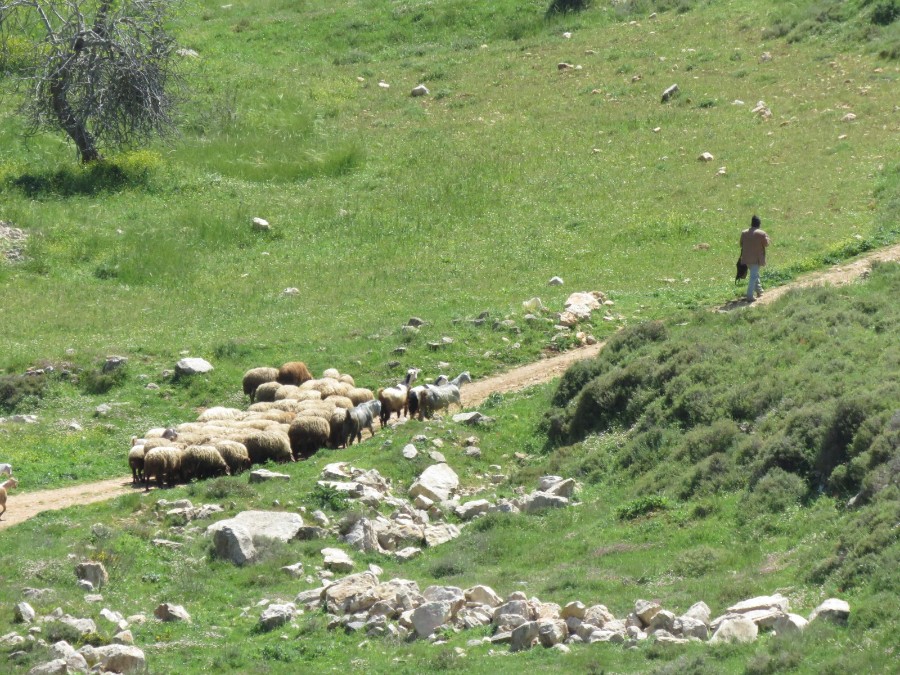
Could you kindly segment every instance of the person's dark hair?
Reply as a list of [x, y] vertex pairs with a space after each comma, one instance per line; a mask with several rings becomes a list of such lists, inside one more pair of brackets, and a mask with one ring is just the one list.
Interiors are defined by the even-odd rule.
[[760, 218], [756, 215], [753, 215], [751, 219], [751, 227], [756, 228], [760, 227], [761, 226], [761, 222]]

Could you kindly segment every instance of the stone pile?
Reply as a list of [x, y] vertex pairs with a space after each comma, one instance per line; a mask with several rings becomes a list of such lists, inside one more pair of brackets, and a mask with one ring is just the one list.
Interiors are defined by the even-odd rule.
[[[415, 581], [395, 578], [382, 583], [374, 570], [348, 576], [319, 588], [301, 592], [291, 605], [292, 612], [323, 610], [328, 616], [328, 628], [363, 633], [370, 637], [388, 636], [399, 639], [439, 641], [442, 632], [491, 627], [491, 636], [470, 641], [469, 647], [483, 643], [508, 645], [511, 652], [526, 650], [538, 645], [549, 648], [565, 645], [601, 642], [632, 645], [648, 639], [667, 644], [684, 644], [690, 642], [749, 642], [755, 640], [760, 630], [770, 630], [781, 635], [791, 635], [804, 629], [808, 620], [789, 612], [788, 600], [779, 594], [754, 598], [730, 606], [724, 614], [712, 620], [710, 608], [701, 600], [679, 615], [665, 609], [657, 601], [637, 600], [628, 616], [617, 618], [602, 604], [587, 605], [577, 600], [562, 606], [516, 591], [504, 599], [488, 586], [479, 585], [466, 589], [450, 586], [430, 586], [422, 591]], [[809, 621], [825, 619], [844, 623], [849, 615], [849, 605], [841, 600], [829, 599], [812, 612]]]

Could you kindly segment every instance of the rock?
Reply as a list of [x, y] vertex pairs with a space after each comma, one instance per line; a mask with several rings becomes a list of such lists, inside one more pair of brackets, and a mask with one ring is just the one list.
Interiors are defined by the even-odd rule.
[[8, 633], [0, 637], [0, 647], [12, 649], [25, 643], [26, 639], [14, 632]]
[[130, 645], [134, 645], [134, 640], [132, 632], [129, 630], [124, 630], [114, 635], [113, 640], [114, 644]]
[[841, 119], [842, 122], [852, 122], [856, 120], [857, 119], [857, 115], [851, 112], [846, 113]]
[[304, 574], [304, 567], [302, 562], [298, 562], [291, 565], [281, 567], [281, 570], [285, 572], [289, 575], [294, 578], [301, 578]]
[[655, 614], [648, 625], [648, 632], [655, 632], [659, 630], [663, 630], [671, 634], [674, 630], [676, 617], [672, 612], [665, 610], [661, 610]]
[[635, 603], [634, 613], [646, 627], [653, 618], [661, 609], [661, 607], [659, 603], [655, 601], [637, 600]]
[[14, 622], [30, 624], [35, 620], [36, 616], [35, 610], [31, 606], [29, 603], [23, 601], [16, 604], [14, 608]]
[[83, 579], [79, 579], [76, 583], [77, 587], [82, 590], [89, 592], [94, 590], [94, 585], [90, 581]]
[[529, 300], [523, 301], [522, 305], [524, 310], [529, 313], [533, 313], [542, 311], [545, 309], [543, 303], [539, 297], [534, 297]]
[[321, 551], [324, 559], [323, 564], [325, 568], [338, 572], [348, 572], [352, 570], [354, 563], [348, 554], [341, 549], [335, 548], [326, 548]]
[[267, 231], [271, 230], [270, 223], [266, 220], [257, 216], [252, 219], [252, 226], [254, 230], [261, 231]]
[[597, 604], [587, 608], [582, 618], [583, 622], [590, 624], [599, 628], [604, 628], [607, 623], [614, 620], [613, 614], [609, 611], [607, 607], [601, 604]]
[[34, 667], [28, 671], [28, 675], [63, 675], [70, 672], [67, 663], [65, 659], [57, 659]]
[[551, 620], [539, 621], [538, 638], [542, 646], [546, 648], [550, 648], [556, 645], [563, 643], [568, 636], [568, 629], [565, 621], [557, 619]]
[[64, 641], [59, 641], [50, 646], [49, 653], [52, 659], [65, 659], [69, 656], [76, 653], [76, 651], [68, 642]]
[[182, 621], [187, 623], [191, 623], [191, 617], [183, 606], [169, 603], [161, 603], [154, 611], [154, 616], [161, 621], [166, 622], [171, 622]]
[[679, 92], [679, 88], [677, 84], [673, 84], [662, 92], [661, 102], [665, 103], [677, 96]]
[[316, 524], [324, 528], [330, 527], [330, 520], [324, 512], [320, 510], [315, 510], [311, 515]]
[[271, 471], [266, 469], [257, 469], [250, 472], [249, 477], [249, 483], [260, 483], [272, 480], [283, 480], [288, 481], [291, 477], [290, 475]]
[[[348, 533], [343, 537], [343, 541], [357, 551], [384, 553], [384, 551], [379, 543], [378, 535], [372, 522], [366, 518], [362, 518], [356, 522]], [[352, 569], [352, 560], [349, 565]]]
[[127, 364], [128, 360], [126, 357], [118, 356], [107, 356], [102, 368], [102, 373], [109, 373], [117, 370]]
[[394, 555], [398, 560], [405, 561], [409, 560], [417, 556], [421, 553], [421, 549], [416, 547], [410, 546], [395, 552]]
[[35, 600], [42, 600], [54, 593], [53, 589], [47, 588], [40, 589], [27, 587], [23, 589], [22, 594], [26, 599]]
[[413, 97], [419, 97], [428, 95], [430, 93], [428, 89], [425, 85], [421, 84], [412, 89], [410, 95]]
[[412, 612], [411, 619], [412, 625], [417, 637], [425, 638], [433, 634], [436, 629], [449, 621], [451, 617], [451, 603], [446, 601], [435, 601], [422, 604]]
[[562, 508], [568, 506], [569, 500], [563, 497], [542, 492], [537, 491], [523, 498], [520, 508], [526, 513], [536, 513], [551, 508]]
[[570, 500], [572, 499], [576, 487], [576, 483], [574, 479], [566, 479], [554, 483], [545, 489], [541, 487], [541, 490], [551, 495], [555, 495]]
[[822, 603], [809, 615], [809, 622], [819, 619], [826, 619], [838, 623], [846, 623], [849, 617], [850, 611], [849, 605], [846, 601], [834, 598], [829, 598]]
[[586, 607], [581, 601], [573, 601], [565, 605], [560, 614], [560, 618], [565, 619], [573, 617], [584, 621], [586, 613]]
[[565, 644], [555, 644], [552, 648], [553, 650], [563, 654], [569, 654], [571, 651], [570, 647]]
[[699, 619], [684, 615], [675, 619], [672, 632], [685, 638], [694, 637], [706, 641], [709, 636], [709, 630], [707, 624]]
[[59, 622], [67, 625], [79, 632], [81, 635], [85, 635], [98, 632], [94, 620], [83, 618], [77, 618], [65, 615], [58, 618]]
[[407, 459], [414, 459], [418, 455], [418, 451], [415, 446], [411, 444], [408, 444], [403, 448], [402, 453], [403, 457]]
[[743, 614], [755, 610], [767, 610], [776, 609], [782, 612], [787, 612], [789, 608], [788, 599], [778, 593], [771, 596], [760, 596], [745, 600], [729, 607], [728, 612]]
[[707, 152], [702, 152], [698, 157], [698, 161], [709, 162], [707, 161], [711, 161], [715, 158], [714, 157], [711, 153]]
[[285, 604], [274, 604], [270, 605], [260, 614], [259, 625], [262, 631], [270, 631], [287, 623], [293, 619], [296, 613], [296, 607], [290, 602]]
[[429, 547], [437, 546], [458, 537], [461, 533], [459, 527], [455, 525], [447, 523], [441, 523], [439, 524], [425, 527], [424, 533], [425, 541]]
[[549, 280], [548, 285], [549, 286], [560, 286], [564, 284], [564, 283], [562, 278], [558, 276], [554, 276]]
[[76, 578], [90, 582], [92, 586], [90, 590], [98, 589], [108, 583], [108, 574], [103, 564], [98, 562], [84, 562], [77, 565], [75, 569]]
[[453, 422], [462, 424], [473, 425], [485, 424], [485, 425], [493, 423], [494, 419], [477, 411], [470, 412], [467, 412], [455, 414], [452, 418]]
[[705, 602], [701, 601], [691, 606], [681, 617], [688, 617], [699, 620], [708, 626], [710, 621], [711, 613], [710, 609]]
[[114, 644], [99, 647], [95, 650], [103, 670], [118, 673], [143, 673], [146, 668], [146, 662], [143, 650], [133, 646]]
[[679, 638], [673, 635], [665, 629], [659, 629], [653, 633], [653, 637], [656, 642], [662, 644], [673, 644], [678, 645], [690, 643], [689, 639]]
[[470, 520], [477, 516], [487, 512], [491, 505], [489, 501], [482, 499], [467, 502], [456, 507], [455, 510], [456, 514], [461, 520], [466, 521]]
[[124, 618], [121, 613], [112, 611], [107, 608], [103, 608], [100, 612], [100, 616], [109, 622], [117, 626], [122, 622], [124, 622]]
[[175, 369], [177, 374], [184, 376], [189, 376], [199, 374], [204, 374], [210, 372], [214, 369], [210, 363], [201, 358], [191, 357], [179, 360], [176, 364]]
[[224, 527], [242, 526], [248, 532], [252, 540], [256, 544], [263, 540], [272, 540], [287, 542], [297, 537], [298, 532], [303, 525], [302, 517], [296, 513], [283, 512], [255, 511], [250, 510], [239, 513], [233, 518], [219, 521], [210, 525], [206, 531], [211, 534]]
[[758, 635], [758, 626], [751, 620], [742, 616], [723, 621], [710, 639], [710, 643], [727, 642], [732, 642], [747, 643], [755, 641]]
[[252, 563], [257, 559], [257, 552], [250, 534], [245, 527], [238, 525], [225, 525], [213, 531], [214, 546], [218, 557], [229, 560], [236, 565], [241, 566]]
[[801, 616], [789, 613], [781, 616], [774, 622], [773, 629], [776, 635], [781, 636], [794, 635], [798, 634], [804, 630], [808, 624], [807, 620]]
[[409, 495], [414, 498], [421, 494], [436, 502], [447, 500], [459, 488], [459, 479], [456, 473], [445, 463], [439, 463], [426, 468], [409, 490]]
[[463, 591], [467, 602], [490, 606], [491, 607], [497, 607], [502, 604], [502, 600], [498, 594], [490, 587], [482, 585], [477, 585]]
[[482, 451], [477, 447], [471, 446], [473, 447], [467, 447], [464, 454], [468, 457], [478, 459], [482, 457]]
[[513, 629], [510, 642], [510, 652], [516, 652], [530, 649], [538, 638], [539, 634], [539, 623], [536, 621], [528, 621]]
[[329, 535], [328, 531], [322, 528], [314, 526], [304, 526], [299, 529], [296, 538], [299, 540], [311, 540], [324, 538]]
[[[429, 456], [431, 460], [440, 463], [446, 463], [446, 459], [444, 455], [440, 452], [436, 450], [429, 451]], [[434, 440], [439, 440], [438, 438]]]

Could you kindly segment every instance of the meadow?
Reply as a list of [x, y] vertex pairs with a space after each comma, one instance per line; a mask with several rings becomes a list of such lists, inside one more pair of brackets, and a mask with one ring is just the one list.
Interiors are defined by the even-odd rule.
[[[2, 533], [0, 601], [8, 609], [27, 585], [55, 589], [43, 611], [95, 612], [74, 585], [68, 554], [104, 560], [115, 580], [103, 596], [121, 612], [150, 612], [158, 601], [192, 602], [193, 626], [149, 624], [133, 629], [153, 672], [346, 670], [538, 672], [890, 672], [897, 621], [883, 613], [897, 592], [896, 483], [856, 511], [845, 502], [883, 462], [846, 456], [819, 482], [812, 448], [800, 472], [778, 464], [778, 443], [835, 419], [844, 391], [875, 420], [896, 409], [896, 271], [887, 266], [864, 285], [794, 295], [755, 315], [708, 313], [741, 293], [732, 282], [739, 232], [756, 212], [773, 239], [766, 288], [897, 240], [900, 229], [900, 162], [897, 155], [900, 22], [892, 19], [895, 0], [799, 3], [680, 0], [596, 2], [584, 12], [546, 17], [546, 1], [343, 2], [266, 0], [249, 4], [189, 0], [171, 30], [200, 56], [183, 61], [192, 95], [177, 139], [107, 154], [107, 161], [82, 168], [61, 136], [25, 136], [11, 85], [15, 63], [0, 54], [0, 220], [29, 233], [23, 262], [0, 262], [0, 416], [36, 414], [36, 425], [1, 425], [0, 460], [13, 463], [24, 491], [124, 475], [129, 438], [153, 427], [191, 420], [207, 405], [247, 406], [239, 381], [247, 368], [303, 359], [315, 373], [334, 366], [372, 388], [396, 382], [409, 366], [482, 377], [571, 344], [551, 342], [554, 322], [525, 322], [522, 301], [536, 296], [556, 312], [572, 290], [602, 290], [613, 302], [610, 319], [581, 327], [601, 339], [653, 320], [698, 364], [660, 397], [649, 372], [633, 365], [636, 387], [609, 374], [650, 356], [654, 346], [635, 342], [549, 386], [491, 400], [481, 409], [499, 422], [481, 434], [483, 459], [450, 457], [464, 484], [480, 483], [493, 463], [510, 471], [498, 497], [553, 471], [581, 480], [583, 506], [540, 516], [479, 519], [459, 539], [409, 562], [358, 556], [423, 585], [488, 583], [504, 596], [519, 588], [546, 601], [602, 602], [621, 615], [640, 597], [655, 597], [678, 612], [701, 598], [717, 613], [738, 599], [781, 590], [804, 615], [830, 594], [848, 598], [854, 610], [849, 627], [816, 626], [794, 642], [765, 638], [755, 645], [577, 649], [567, 658], [539, 649], [509, 658], [465, 647], [472, 634], [449, 635], [447, 646], [370, 640], [326, 630], [323, 616], [306, 615], [290, 634], [258, 634], [240, 608], [300, 591], [278, 568], [299, 560], [315, 565], [321, 541], [274, 548], [257, 568], [236, 569], [211, 557], [207, 540], [180, 532], [153, 515], [154, 494], [50, 513]], [[288, 467], [291, 489], [232, 478], [167, 490], [164, 497], [223, 502], [228, 509], [317, 507], [312, 482], [333, 453]], [[452, 425], [412, 423], [339, 455], [407, 485], [426, 464], [397, 462], [398, 451], [419, 432], [442, 437], [453, 446], [468, 432]], [[786, 355], [756, 400], [743, 401], [712, 373], [734, 373], [735, 350], [747, 332]], [[636, 399], [607, 417], [581, 413], [571, 401], [599, 375], [594, 394]], [[206, 357], [216, 369], [206, 378], [164, 376], [183, 355]], [[766, 444], [749, 451], [740, 424], [758, 425]], [[816, 368], [818, 357], [847, 365], [846, 389], [832, 390], [843, 371]], [[105, 376], [102, 362], [113, 353], [129, 359], [120, 376]], [[793, 477], [769, 476], [772, 501], [753, 490], [777, 465]], [[177, 553], [151, 544], [162, 532], [185, 545]], [[46, 656], [36, 647], [13, 666], [23, 672]], [[400, 329], [414, 315], [427, 322], [415, 336]], [[681, 94], [664, 105], [660, 93], [676, 82]], [[2, 612], [0, 634], [13, 630], [11, 611]], [[55, 368], [43, 377], [22, 377], [27, 368]], [[772, 111], [769, 120], [751, 112], [761, 100]], [[268, 233], [251, 228], [254, 216], [271, 222]], [[428, 345], [446, 335], [454, 342], [436, 351]], [[428, 97], [409, 96], [418, 83], [430, 88]], [[670, 399], [683, 417], [663, 415]], [[520, 331], [493, 324], [508, 317]], [[488, 312], [482, 327], [467, 320]]]

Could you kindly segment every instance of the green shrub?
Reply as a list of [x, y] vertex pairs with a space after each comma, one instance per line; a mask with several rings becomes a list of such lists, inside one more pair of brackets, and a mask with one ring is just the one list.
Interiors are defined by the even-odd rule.
[[743, 512], [749, 517], [783, 512], [790, 507], [798, 504], [808, 492], [808, 487], [803, 479], [778, 467], [774, 467], [767, 472], [752, 488], [743, 501], [744, 505]]
[[590, 6], [590, 0], [552, 0], [546, 12], [547, 16], [582, 11]]
[[256, 496], [256, 491], [248, 483], [229, 477], [222, 477], [206, 481], [204, 485], [206, 496], [211, 499], [250, 499]]
[[630, 501], [620, 506], [616, 510], [616, 516], [621, 520], [631, 520], [643, 515], [651, 514], [656, 512], [671, 509], [671, 504], [669, 499], [664, 496], [656, 495], [650, 495]]
[[349, 506], [349, 502], [346, 495], [331, 485], [325, 485], [317, 483], [310, 494], [310, 500], [318, 507], [324, 509], [329, 509], [333, 511], [345, 511]]
[[889, 25], [900, 18], [900, 0], [882, 0], [874, 7], [871, 18], [871, 22], [876, 25], [883, 26]]
[[93, 395], [104, 394], [115, 388], [124, 384], [127, 378], [127, 366], [123, 364], [113, 370], [108, 372], [104, 372], [102, 367], [82, 371], [78, 377], [78, 382], [79, 386], [85, 393]]
[[48, 381], [45, 374], [38, 375], [10, 375], [0, 377], [0, 410], [9, 413], [13, 413], [42, 398], [46, 393]]

